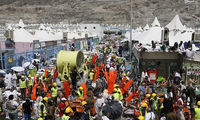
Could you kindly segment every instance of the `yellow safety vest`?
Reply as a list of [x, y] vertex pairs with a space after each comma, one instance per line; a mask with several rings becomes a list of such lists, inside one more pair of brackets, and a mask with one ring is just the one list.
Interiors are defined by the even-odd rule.
[[43, 115], [46, 116], [47, 116], [47, 113], [46, 108], [44, 104], [45, 103], [40, 102], [39, 105], [39, 110], [38, 108], [39, 116], [42, 116], [41, 106], [43, 105], [44, 106], [43, 109]]
[[70, 118], [71, 117], [67, 116], [65, 114], [63, 115], [61, 120], [69, 120]]
[[123, 99], [123, 95], [119, 87], [117, 90], [118, 94], [119, 92], [119, 97], [121, 101]]
[[93, 80], [94, 74], [93, 72], [90, 72], [90, 80]]
[[[154, 103], [153, 105], [154, 105], [155, 110], [158, 110], [158, 102], [160, 99], [158, 96], [157, 99]], [[164, 108], [163, 107], [163, 104], [161, 103], [160, 109]]]
[[79, 97], [84, 97], [84, 94], [82, 90], [82, 93], [79, 91], [77, 93]]
[[41, 80], [42, 82], [47, 80], [46, 76], [43, 80], [43, 77], [42, 76]]
[[200, 108], [197, 108], [196, 106], [195, 111], [195, 120], [200, 120]]
[[119, 64], [120, 63], [122, 63], [122, 58], [120, 56], [118, 59]]
[[32, 79], [28, 79], [28, 86], [33, 86], [33, 80]]
[[116, 100], [120, 100], [120, 93], [116, 92], [113, 94], [114, 99]]
[[107, 48], [108, 47], [104, 48], [104, 54], [108, 53], [107, 52]]
[[[139, 107], [139, 111], [141, 116], [143, 116], [142, 113], [142, 107]], [[145, 116], [147, 113], [147, 107], [145, 110]]]
[[52, 97], [57, 97], [58, 90], [57, 86], [55, 89], [54, 87], [50, 90], [52, 90]]
[[26, 88], [26, 80], [22, 81], [23, 80], [19, 79], [20, 88]]
[[91, 61], [91, 57], [89, 55], [87, 58], [87, 62], [90, 62]]

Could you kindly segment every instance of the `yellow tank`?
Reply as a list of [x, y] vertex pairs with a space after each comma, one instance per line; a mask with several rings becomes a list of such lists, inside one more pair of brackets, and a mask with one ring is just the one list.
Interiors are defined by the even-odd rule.
[[[57, 58], [57, 66], [59, 73], [63, 74], [62, 75], [61, 79], [64, 79], [67, 75], [67, 77], [71, 76], [69, 74], [74, 67], [78, 67], [76, 68], [78, 69], [83, 66], [82, 65], [84, 62], [84, 56], [82, 52], [80, 51], [66, 51], [62, 50], [58, 53]], [[69, 78], [68, 78], [69, 80], [71, 79]]]

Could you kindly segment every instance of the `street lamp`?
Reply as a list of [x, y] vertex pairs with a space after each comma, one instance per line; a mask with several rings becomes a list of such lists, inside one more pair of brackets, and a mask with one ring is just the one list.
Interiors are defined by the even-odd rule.
[[131, 68], [131, 73], [132, 71], [132, 17], [133, 19], [132, 14], [133, 11], [132, 6], [132, 0], [130, 0], [130, 4], [131, 2], [130, 7], [131, 7], [130, 10], [130, 47], [129, 48], [130, 52], [130, 56]]

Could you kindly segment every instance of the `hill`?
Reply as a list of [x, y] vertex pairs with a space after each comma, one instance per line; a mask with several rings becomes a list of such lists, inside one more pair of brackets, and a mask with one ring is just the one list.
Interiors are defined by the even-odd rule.
[[[17, 23], [21, 17], [25, 23], [61, 23], [59, 22], [68, 23], [92, 23], [115, 24], [129, 24], [130, 17], [130, 0], [0, 0], [0, 24], [11, 23]], [[200, 20], [200, 14], [195, 13], [199, 13], [197, 9], [200, 5], [197, 6], [193, 3], [186, 4], [183, 0], [133, 0], [133, 26], [135, 27], [139, 26], [143, 26], [147, 23], [151, 24], [155, 16], [157, 16], [162, 26], [166, 25], [178, 13], [184, 25], [185, 23], [187, 26], [194, 27], [196, 23], [196, 20]], [[197, 22], [200, 23], [200, 21]]]

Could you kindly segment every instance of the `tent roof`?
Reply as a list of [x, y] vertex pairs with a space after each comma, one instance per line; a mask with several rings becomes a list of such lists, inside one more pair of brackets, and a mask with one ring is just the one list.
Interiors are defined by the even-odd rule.
[[172, 30], [178, 30], [182, 31], [186, 29], [185, 28], [181, 22], [179, 17], [177, 14], [168, 25], [165, 26], [171, 31]]
[[18, 24], [18, 27], [24, 28], [25, 26], [25, 24], [24, 24], [22, 19], [21, 18]]
[[180, 41], [182, 41], [184, 42], [182, 43], [187, 42], [190, 40], [191, 42], [192, 36], [192, 32], [186, 32], [182, 33], [181, 31], [170, 31], [169, 34], [169, 45], [172, 46], [173, 46], [176, 41], [179, 45]]
[[135, 39], [138, 40], [140, 43], [145, 44], [151, 44], [151, 41], [157, 42], [161, 42], [161, 40], [162, 36], [161, 38], [162, 30], [164, 28], [158, 27], [151, 27], [148, 31], [144, 31], [144, 32], [140, 34], [142, 35], [140, 35]]
[[39, 30], [45, 30], [45, 26], [42, 24], [40, 24]]
[[152, 24], [151, 23], [152, 27], [160, 27], [160, 24], [156, 16], [155, 18]]
[[149, 30], [150, 28], [148, 24], [146, 24], [146, 26], [142, 29], [146, 30]]
[[34, 36], [23, 28], [19, 28], [21, 29], [15, 29], [13, 32], [13, 38], [14, 42], [29, 42], [27, 43], [33, 42]]
[[34, 37], [36, 41], [37, 40], [43, 41], [47, 41], [60, 40], [52, 34], [49, 34], [47, 31], [43, 30], [36, 30], [35, 33]]
[[12, 30], [12, 28], [11, 24], [8, 24], [7, 28], [5, 29], [9, 30]]

